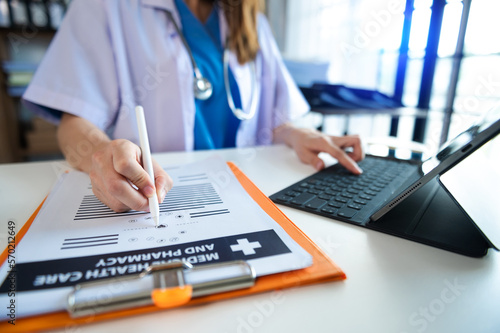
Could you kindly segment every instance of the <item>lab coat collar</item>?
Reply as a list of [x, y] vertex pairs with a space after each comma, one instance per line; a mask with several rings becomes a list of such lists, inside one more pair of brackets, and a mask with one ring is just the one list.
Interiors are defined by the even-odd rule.
[[142, 4], [142, 6], [147, 7], [152, 7], [159, 10], [169, 11], [172, 14], [173, 18], [179, 27], [180, 28], [182, 29], [182, 26], [179, 14], [176, 6], [174, 0], [140, 0]]
[[176, 12], [176, 8], [175, 4], [173, 0], [141, 0], [142, 5], [144, 6], [155, 7], [160, 9], [167, 10], [172, 12]]

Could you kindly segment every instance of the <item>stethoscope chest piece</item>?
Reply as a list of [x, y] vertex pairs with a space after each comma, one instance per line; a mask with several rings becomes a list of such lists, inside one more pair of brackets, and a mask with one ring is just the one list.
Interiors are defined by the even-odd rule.
[[193, 83], [193, 89], [195, 98], [201, 100], [206, 100], [211, 97], [211, 96], [213, 92], [213, 87], [211, 83], [204, 77], [195, 77]]

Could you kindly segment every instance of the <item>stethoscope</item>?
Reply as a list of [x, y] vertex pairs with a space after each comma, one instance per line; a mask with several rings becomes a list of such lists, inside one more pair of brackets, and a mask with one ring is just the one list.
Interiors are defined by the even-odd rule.
[[[256, 109], [254, 106], [254, 99], [256, 80], [256, 68], [255, 61], [250, 62], [252, 77], [252, 81], [250, 103], [250, 109], [249, 113], [245, 113], [242, 109], [235, 106], [230, 87], [229, 78], [229, 50], [225, 46], [223, 54], [223, 69], [224, 83], [228, 104], [231, 110], [236, 117], [241, 120], [248, 120], [254, 117]], [[188, 52], [193, 68], [194, 75], [193, 90], [195, 98], [201, 100], [205, 100], [211, 97], [213, 90], [211, 82], [202, 75], [199, 68], [196, 63], [191, 50], [185, 38], [170, 11], [166, 11], [169, 18], [173, 24], [185, 47]]]

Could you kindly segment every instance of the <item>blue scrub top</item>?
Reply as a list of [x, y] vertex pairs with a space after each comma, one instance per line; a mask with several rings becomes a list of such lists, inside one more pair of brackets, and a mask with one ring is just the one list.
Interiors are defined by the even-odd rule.
[[[205, 100], [195, 99], [196, 110], [194, 132], [194, 148], [198, 150], [205, 149], [227, 148], [236, 146], [236, 133], [241, 120], [235, 117], [228, 104], [224, 82], [223, 71], [223, 54], [224, 50], [221, 43], [218, 13], [215, 6], [210, 16], [205, 24], [201, 23], [199, 19], [194, 16], [183, 0], [174, 0], [180, 16], [183, 33], [202, 75], [213, 85], [213, 92], [211, 97]], [[237, 83], [229, 69], [229, 79], [232, 96], [236, 107], [241, 107], [241, 100]]]

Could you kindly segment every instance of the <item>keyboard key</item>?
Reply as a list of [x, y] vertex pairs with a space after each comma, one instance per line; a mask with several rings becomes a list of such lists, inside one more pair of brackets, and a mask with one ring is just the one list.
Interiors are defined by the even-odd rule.
[[350, 199], [354, 197], [354, 195], [350, 193], [344, 192], [345, 193], [341, 193], [341, 196], [345, 198], [349, 198]]
[[345, 204], [340, 202], [334, 201], [331, 202], [330, 203], [329, 201], [328, 206], [336, 208], [340, 208]]
[[352, 204], [348, 204], [347, 207], [352, 208], [358, 210], [360, 210], [363, 206], [358, 204], [350, 203]]
[[354, 199], [354, 203], [356, 203], [362, 205], [366, 205], [367, 203], [367, 201], [365, 200], [358, 199]]
[[317, 209], [323, 206], [327, 201], [316, 198], [310, 201], [304, 206], [308, 207], [306, 208]]
[[292, 197], [284, 195], [280, 195], [282, 196], [279, 196], [275, 199], [281, 202], [288, 202], [291, 198], [292, 200]]
[[298, 205], [302, 205], [308, 201], [315, 197], [315, 195], [310, 193], [303, 193], [298, 196], [294, 198], [290, 201], [293, 204]]
[[364, 200], [371, 200], [372, 198], [372, 196], [364, 194], [360, 194], [362, 195], [359, 195], [359, 199], [360, 198]]
[[313, 194], [314, 194], [316, 195], [321, 193], [321, 191], [313, 189], [311, 189], [306, 192]]
[[317, 197], [320, 199], [327, 200], [327, 201], [331, 199], [332, 197], [332, 195], [322, 194]]
[[339, 192], [338, 191], [328, 190], [323, 193], [326, 195], [335, 196], [339, 194]]
[[369, 190], [365, 190], [365, 192], [364, 190], [365, 194], [373, 196], [377, 195], [377, 192], [376, 192]]
[[329, 176], [324, 179], [325, 182], [334, 183], [341, 178], [339, 177], [341, 176], [335, 175], [331, 175], [333, 176]]
[[338, 198], [335, 198], [335, 201], [343, 203], [347, 203], [348, 201], [348, 199], [340, 197], [336, 197]]
[[348, 177], [344, 177], [343, 179], [342, 177], [342, 182], [347, 183], [345, 184], [350, 184], [354, 183], [357, 179], [352, 178]]
[[325, 207], [326, 208], [322, 208], [321, 211], [329, 214], [334, 214], [337, 210], [333, 208]]
[[345, 207], [343, 208], [341, 208], [337, 213], [338, 216], [346, 218], [352, 218], [357, 212], [357, 210], [351, 208]]

